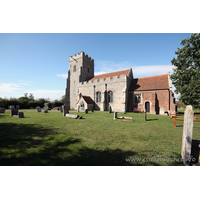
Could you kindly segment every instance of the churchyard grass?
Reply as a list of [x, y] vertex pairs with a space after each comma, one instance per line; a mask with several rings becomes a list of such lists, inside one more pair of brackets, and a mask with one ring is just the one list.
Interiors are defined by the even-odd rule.
[[[48, 113], [40, 112], [36, 112], [36, 108], [32, 110], [18, 109], [24, 113], [25, 118], [10, 117], [10, 109], [4, 113], [0, 113], [0, 165], [13, 166], [67, 166], [72, 166], [76, 165], [81, 166], [116, 166], [120, 165], [125, 166], [132, 166], [136, 165], [147, 166], [157, 165], [166, 166], [170, 165], [174, 166], [179, 165], [184, 165], [181, 161], [181, 151], [183, 128], [183, 121], [177, 121], [177, 127], [173, 127], [173, 120], [166, 116], [155, 115], [147, 114], [147, 121], [144, 121], [144, 114], [140, 113], [118, 113], [118, 117], [122, 116], [133, 117], [133, 122], [125, 121], [113, 120], [114, 114], [112, 113], [96, 111], [86, 113], [70, 111], [70, 113], [82, 115], [84, 119], [72, 119], [64, 117], [62, 113], [58, 111], [49, 111]], [[194, 122], [193, 135], [193, 139], [200, 139], [200, 122]]]

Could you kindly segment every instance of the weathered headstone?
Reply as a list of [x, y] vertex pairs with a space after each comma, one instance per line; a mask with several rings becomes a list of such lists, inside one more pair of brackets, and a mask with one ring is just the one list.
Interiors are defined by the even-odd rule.
[[48, 104], [50, 103], [44, 103], [44, 109], [47, 110], [49, 109]]
[[63, 108], [64, 107], [60, 106], [60, 112], [63, 112]]
[[187, 105], [189, 106], [186, 106], [186, 109], [184, 113], [184, 126], [183, 130], [182, 145], [181, 155], [183, 160], [184, 165], [190, 165], [191, 159], [192, 140], [193, 128], [193, 123], [194, 113], [191, 105]]
[[44, 113], [48, 113], [48, 110], [44, 110]]
[[112, 113], [112, 109], [110, 105], [109, 108], [109, 113]]
[[117, 112], [114, 112], [114, 119], [117, 119]]
[[5, 113], [5, 108], [0, 108], [0, 113]]
[[37, 112], [41, 112], [41, 110], [40, 106], [38, 106], [36, 107], [37, 111]]
[[12, 108], [11, 111], [11, 116], [15, 116], [16, 117], [17, 116], [18, 118], [18, 109]]
[[88, 109], [85, 109], [85, 114], [87, 114], [88, 113]]
[[67, 115], [66, 114], [66, 108], [65, 104], [62, 106], [63, 110], [63, 116]]
[[146, 108], [144, 112], [145, 116], [145, 121], [147, 121], [147, 117]]
[[165, 113], [165, 109], [164, 108], [160, 108], [159, 110], [159, 114], [164, 115]]
[[23, 112], [19, 112], [18, 115], [19, 118], [24, 118], [24, 113]]

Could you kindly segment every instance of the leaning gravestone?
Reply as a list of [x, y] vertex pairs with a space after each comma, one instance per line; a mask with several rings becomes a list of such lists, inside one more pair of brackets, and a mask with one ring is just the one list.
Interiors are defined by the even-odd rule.
[[184, 113], [184, 126], [183, 130], [182, 145], [182, 149], [181, 154], [183, 161], [184, 165], [190, 165], [191, 161], [191, 157], [192, 141], [193, 127], [193, 123], [194, 113], [191, 105], [187, 105], [189, 106], [186, 106], [186, 109]]
[[24, 113], [23, 112], [19, 112], [18, 115], [19, 118], [24, 118]]
[[5, 108], [0, 108], [0, 113], [5, 113]]
[[37, 111], [37, 112], [41, 112], [41, 110], [40, 106], [38, 106], [36, 107]]

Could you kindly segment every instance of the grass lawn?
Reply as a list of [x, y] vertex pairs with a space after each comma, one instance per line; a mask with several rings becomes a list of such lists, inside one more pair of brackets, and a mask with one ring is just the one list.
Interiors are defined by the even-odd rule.
[[[49, 113], [39, 113], [35, 109], [21, 110], [24, 114], [25, 118], [10, 117], [10, 109], [4, 113], [0, 113], [0, 165], [13, 166], [62, 166], [72, 166], [76, 165], [81, 166], [97, 166], [140, 165], [160, 165], [164, 166], [169, 165], [183, 165], [181, 161], [181, 151], [183, 127], [183, 121], [177, 121], [177, 127], [173, 127], [173, 120], [166, 116], [153, 115], [149, 114], [147, 117], [148, 121], [144, 121], [144, 114], [136, 113], [118, 113], [118, 117], [122, 116], [133, 117], [134, 121], [132, 122], [113, 120], [114, 115], [107, 112], [94, 111], [87, 114], [83, 113], [71, 112], [72, 113], [82, 115], [84, 119], [72, 119], [63, 117], [63, 114], [57, 111], [49, 111]], [[194, 122], [193, 135], [193, 139], [200, 139], [200, 122]]]

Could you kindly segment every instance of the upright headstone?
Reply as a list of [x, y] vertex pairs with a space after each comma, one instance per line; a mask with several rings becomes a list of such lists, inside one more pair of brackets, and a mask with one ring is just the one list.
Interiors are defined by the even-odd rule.
[[81, 111], [80, 110], [80, 106], [78, 104], [77, 112]]
[[18, 115], [19, 118], [24, 118], [24, 113], [23, 112], [19, 112]]
[[159, 114], [164, 115], [165, 113], [165, 109], [164, 108], [160, 108], [159, 110]]
[[117, 119], [117, 112], [114, 112], [114, 119]]
[[112, 110], [110, 105], [109, 108], [109, 113], [112, 113]]
[[87, 114], [88, 113], [88, 109], [85, 109], [85, 114]]
[[144, 112], [145, 116], [145, 121], [147, 121], [147, 117], [146, 108]]
[[44, 103], [44, 109], [47, 110], [49, 109], [48, 104], [50, 103]]
[[62, 106], [63, 110], [63, 116], [67, 115], [66, 114], [66, 108], [65, 104]]
[[63, 112], [63, 108], [64, 107], [60, 106], [60, 112]]
[[0, 108], [0, 113], [5, 113], [5, 108]]
[[190, 165], [191, 161], [191, 157], [192, 141], [193, 127], [193, 123], [194, 113], [191, 105], [187, 105], [189, 106], [186, 106], [186, 109], [184, 113], [184, 126], [183, 130], [182, 145], [181, 155], [183, 160], [184, 165]]
[[12, 108], [11, 111], [11, 116], [18, 116], [18, 109]]
[[37, 111], [37, 112], [41, 112], [41, 110], [40, 106], [38, 106], [36, 107]]

